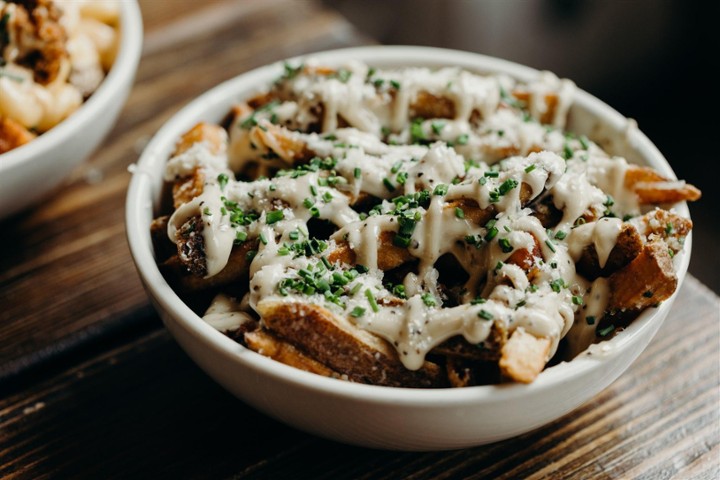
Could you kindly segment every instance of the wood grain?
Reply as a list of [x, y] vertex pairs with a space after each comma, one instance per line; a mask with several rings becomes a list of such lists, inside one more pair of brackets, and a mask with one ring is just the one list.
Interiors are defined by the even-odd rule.
[[0, 477], [18, 479], [57, 478], [305, 478], [320, 479], [477, 478], [510, 479], [716, 479], [720, 473], [720, 383], [718, 298], [690, 276], [658, 335], [630, 369], [588, 403], [551, 424], [516, 438], [480, 447], [446, 452], [410, 453], [364, 449], [328, 441], [287, 427], [243, 404], [214, 383], [195, 366], [161, 327], [139, 334], [135, 340], [117, 346], [13, 388], [0, 403]]

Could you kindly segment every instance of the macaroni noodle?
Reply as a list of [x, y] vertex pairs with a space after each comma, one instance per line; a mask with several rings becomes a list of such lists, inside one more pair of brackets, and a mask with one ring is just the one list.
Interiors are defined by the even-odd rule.
[[[97, 89], [112, 65], [118, 44], [119, 2], [109, 0], [42, 0], [31, 2], [0, 0], [0, 118], [28, 132], [27, 138], [32, 138], [52, 128], [79, 108], [86, 99]], [[19, 146], [2, 138], [0, 153]]]

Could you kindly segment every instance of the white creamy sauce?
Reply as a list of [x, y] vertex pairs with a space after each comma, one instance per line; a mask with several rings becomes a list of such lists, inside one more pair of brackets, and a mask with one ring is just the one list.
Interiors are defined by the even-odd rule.
[[214, 328], [222, 332], [234, 330], [240, 327], [245, 323], [255, 321], [248, 313], [241, 311], [241, 304], [229, 296], [224, 294], [218, 294], [214, 299], [211, 305], [204, 314], [203, 319]]
[[[575, 86], [546, 72], [529, 85], [519, 85], [505, 76], [484, 76], [452, 68], [437, 69], [372, 70], [354, 61], [330, 76], [291, 71], [279, 86], [290, 99], [260, 113], [263, 119], [292, 120], [300, 129], [319, 123], [321, 133], [280, 133], [323, 160], [333, 159], [332, 166], [308, 169], [298, 165], [271, 179], [219, 182], [219, 176], [253, 161], [261, 162], [252, 132], [237, 120], [230, 131], [229, 148], [215, 156], [199, 144], [168, 162], [167, 179], [180, 177], [199, 167], [205, 170], [206, 183], [202, 194], [174, 211], [167, 234], [174, 240], [178, 229], [192, 216], [202, 217], [208, 278], [224, 269], [238, 235], [259, 243], [250, 270], [248, 309], [266, 300], [303, 301], [320, 304], [394, 344], [407, 369], [420, 368], [427, 353], [444, 340], [460, 334], [472, 344], [485, 341], [497, 321], [510, 332], [519, 327], [537, 336], [551, 339], [551, 357], [566, 336], [575, 354], [591, 344], [608, 299], [607, 281], [599, 279], [591, 283], [576, 273], [575, 264], [584, 248], [593, 245], [603, 266], [616, 242], [623, 221], [607, 217], [578, 226], [578, 218], [589, 212], [601, 218], [606, 210], [619, 217], [640, 211], [636, 199], [623, 185], [627, 161], [607, 155], [596, 145], [562, 133]], [[395, 244], [417, 259], [417, 267], [403, 277], [404, 297], [383, 282], [385, 273], [378, 268], [384, 233], [391, 231]], [[307, 240], [310, 219], [327, 220], [336, 227], [322, 251], [309, 255], [288, 253], [287, 246]], [[414, 103], [421, 92], [452, 101], [455, 118], [412, 120]], [[438, 259], [450, 253], [468, 275], [454, 303], [445, 296]], [[560, 223], [548, 231], [533, 214], [530, 203], [549, 196], [563, 215]], [[337, 248], [351, 248], [357, 265], [329, 264], [326, 257]], [[367, 214], [355, 210], [352, 203], [361, 193], [376, 197], [380, 203]], [[243, 226], [231, 222], [227, 202], [258, 217]], [[524, 114], [506, 96], [517, 87], [530, 93]], [[487, 211], [489, 220], [477, 225], [457, 204]], [[214, 305], [206, 318], [214, 325], [224, 325], [223, 309]], [[553, 114], [550, 127], [537, 122], [550, 109]], [[545, 103], [547, 95], [554, 95], [554, 104]], [[319, 285], [332, 285], [324, 294]], [[520, 196], [524, 188], [530, 198]]]
[[616, 243], [617, 239], [622, 227], [622, 220], [615, 218], [609, 218], [605, 217], [593, 222], [580, 225], [572, 229], [568, 242], [568, 246], [571, 257], [575, 261], [579, 260], [584, 249], [590, 245], [594, 246], [596, 252], [598, 257], [599, 267], [604, 267], [610, 254]]

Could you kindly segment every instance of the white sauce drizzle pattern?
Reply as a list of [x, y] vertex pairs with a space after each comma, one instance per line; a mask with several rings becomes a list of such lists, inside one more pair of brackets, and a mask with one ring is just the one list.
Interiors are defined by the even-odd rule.
[[[507, 93], [519, 84], [504, 76], [481, 75], [454, 68], [438, 69], [414, 68], [370, 72], [367, 65], [352, 61], [343, 67], [348, 77], [300, 74], [284, 81], [282, 89], [292, 98], [273, 109], [277, 123], [290, 122], [300, 130], [317, 121], [317, 104], [322, 105], [321, 133], [289, 134], [319, 156], [337, 159], [333, 172], [344, 180], [333, 187], [322, 183], [323, 172], [315, 171], [247, 182], [230, 180], [224, 187], [217, 182], [218, 175], [242, 168], [255, 153], [246, 130], [232, 126], [228, 149], [214, 156], [201, 143], [168, 162], [168, 180], [188, 173], [198, 166], [205, 169], [207, 181], [202, 194], [174, 211], [167, 234], [174, 240], [177, 229], [192, 216], [202, 216], [208, 277], [224, 269], [238, 231], [244, 231], [249, 239], [263, 237], [250, 267], [249, 309], [266, 300], [302, 301], [320, 304], [394, 344], [407, 369], [419, 369], [427, 353], [446, 339], [460, 334], [472, 344], [486, 340], [495, 322], [501, 322], [509, 332], [519, 327], [552, 341], [551, 357], [565, 335], [577, 352], [589, 346], [596, 326], [587, 324], [586, 317], [600, 317], [607, 303], [607, 286], [603, 278], [590, 283], [575, 272], [575, 263], [586, 246], [593, 245], [603, 266], [615, 244], [622, 221], [609, 217], [577, 227], [576, 220], [587, 212], [604, 212], [613, 198], [612, 213], [620, 217], [640, 213], [636, 198], [622, 185], [627, 161], [607, 155], [594, 143], [562, 132], [573, 95], [573, 84], [544, 71], [535, 82], [521, 86], [531, 94], [526, 111], [508, 107]], [[313, 214], [306, 204], [311, 199], [315, 216], [338, 227], [327, 243], [329, 252], [345, 241], [356, 254], [357, 263], [367, 267], [339, 294], [339, 302], [329, 302], [322, 293], [279, 292], [279, 283], [319, 264], [318, 256], [294, 256], [280, 251], [293, 232], [306, 232]], [[428, 201], [407, 211], [417, 213], [407, 249], [420, 262], [416, 271], [406, 274], [403, 283], [407, 299], [401, 302], [383, 283], [384, 273], [377, 268], [381, 232], [398, 232], [400, 228], [393, 198], [429, 190]], [[459, 295], [460, 305], [447, 305], [435, 263], [445, 254], [453, 255], [469, 276]], [[455, 118], [411, 122], [412, 106], [421, 91], [453, 101]], [[549, 195], [563, 216], [552, 232], [545, 229], [526, 204]], [[461, 199], [474, 201], [481, 209], [494, 208], [493, 224], [477, 225], [447, 205]], [[223, 210], [226, 199], [236, 203], [245, 211], [260, 212], [260, 218], [247, 226], [232, 226]], [[383, 200], [373, 216], [360, 215], [350, 203], [362, 191]], [[507, 261], [512, 254], [522, 250], [541, 253], [533, 259], [532, 280], [521, 266]], [[557, 96], [550, 127], [534, 120], [548, 112], [545, 95]], [[217, 316], [228, 309], [211, 306], [207, 318], [215, 325], [228, 324]], [[283, 219], [268, 225], [267, 214], [282, 209]], [[522, 184], [529, 189], [530, 199], [521, 199]], [[369, 291], [378, 304], [376, 312], [365, 293]], [[270, 112], [258, 113], [258, 123], [268, 119]], [[433, 194], [438, 184], [447, 189], [445, 194]], [[340, 273], [351, 266], [333, 265]], [[425, 141], [409, 145], [419, 134]], [[485, 239], [474, 245], [466, 239]], [[362, 315], [350, 315], [361, 308]], [[339, 118], [349, 125], [340, 127]]]

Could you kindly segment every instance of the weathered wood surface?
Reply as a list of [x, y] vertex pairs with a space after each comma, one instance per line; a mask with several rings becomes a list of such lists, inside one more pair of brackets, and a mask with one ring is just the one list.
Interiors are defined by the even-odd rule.
[[0, 477], [5, 478], [301, 478], [324, 479], [357, 478], [373, 479], [444, 478], [543, 479], [720, 479], [720, 364], [718, 360], [720, 330], [718, 297], [690, 276], [662, 328], [644, 353], [618, 380], [583, 406], [551, 424], [520, 437], [481, 447], [446, 452], [408, 453], [372, 450], [339, 444], [299, 432], [255, 411], [229, 394], [207, 377], [160, 327], [139, 330], [134, 337], [70, 358], [32, 378], [10, 382], [0, 405]]
[[167, 334], [149, 303], [130, 258], [123, 225], [125, 193], [130, 176], [127, 169], [159, 126], [192, 98], [216, 84], [249, 69], [290, 56], [324, 49], [370, 43], [340, 16], [311, 1], [280, 0], [246, 1], [142, 0], [145, 27], [144, 52], [133, 91], [109, 138], [57, 193], [38, 206], [1, 222], [0, 254], [0, 477], [9, 479], [70, 478], [389, 478], [575, 478], [720, 479], [720, 299], [692, 276], [687, 279], [661, 331], [636, 363], [611, 386], [574, 412], [535, 432], [487, 446], [448, 452], [406, 453], [369, 450], [338, 444], [302, 433], [264, 416], [228, 394], [198, 369]]

